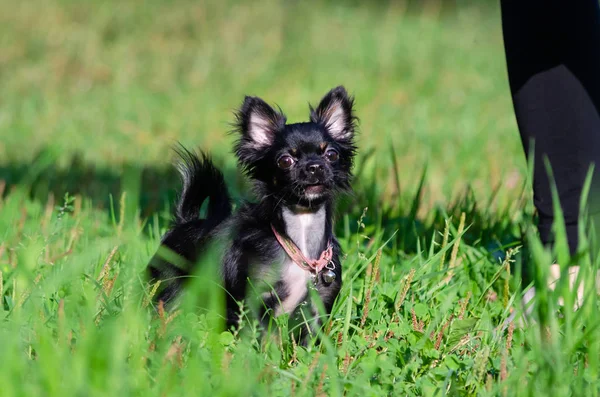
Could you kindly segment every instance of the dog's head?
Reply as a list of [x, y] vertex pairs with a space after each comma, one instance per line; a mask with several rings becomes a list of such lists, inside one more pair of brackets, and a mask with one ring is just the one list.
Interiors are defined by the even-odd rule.
[[247, 97], [237, 115], [237, 130], [240, 136], [235, 148], [239, 163], [256, 183], [258, 193], [263, 196], [269, 196], [289, 205], [316, 206], [333, 197], [336, 192], [350, 189], [351, 170], [355, 151], [354, 138], [357, 120], [353, 113], [353, 99], [342, 86], [333, 89], [323, 97], [316, 109], [310, 108], [310, 122], [286, 124], [286, 118], [280, 109], [276, 110], [258, 97]]

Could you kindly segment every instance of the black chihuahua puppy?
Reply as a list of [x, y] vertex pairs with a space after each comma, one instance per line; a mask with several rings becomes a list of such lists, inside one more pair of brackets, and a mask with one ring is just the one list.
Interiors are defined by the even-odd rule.
[[[183, 149], [179, 151], [182, 160], [180, 168], [184, 186], [176, 205], [173, 224], [160, 243], [185, 260], [155, 254], [148, 267], [151, 279], [163, 281], [155, 300], [168, 304], [179, 294], [185, 280], [193, 271], [193, 266], [213, 239], [228, 239], [221, 266], [221, 275], [226, 294], [227, 322], [228, 327], [236, 325], [239, 318], [239, 302], [249, 298], [249, 293], [259, 291], [260, 317], [264, 322], [266, 313], [276, 316], [283, 314], [297, 315], [301, 305], [310, 307], [312, 318], [317, 319], [316, 304], [302, 305], [309, 299], [309, 288], [315, 289], [328, 315], [341, 288], [342, 270], [340, 259], [340, 247], [332, 231], [333, 204], [337, 194], [350, 189], [351, 171], [355, 151], [354, 138], [357, 120], [353, 113], [353, 99], [341, 85], [325, 95], [316, 109], [310, 108], [310, 122], [286, 124], [286, 116], [257, 97], [246, 97], [236, 116], [236, 132], [240, 134], [235, 149], [239, 164], [253, 183], [259, 202], [244, 203], [233, 216], [230, 201], [223, 177], [205, 154], [199, 157]], [[205, 219], [200, 219], [200, 209], [205, 199], [209, 199]]]

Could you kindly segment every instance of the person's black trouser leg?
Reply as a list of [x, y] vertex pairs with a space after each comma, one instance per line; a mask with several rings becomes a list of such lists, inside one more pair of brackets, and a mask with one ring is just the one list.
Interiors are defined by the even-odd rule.
[[553, 205], [549, 179], [544, 162], [544, 156], [548, 157], [553, 173], [565, 219], [570, 250], [574, 254], [578, 244], [578, 224], [580, 200], [583, 184], [591, 163], [596, 165], [592, 192], [589, 197], [590, 213], [597, 211], [600, 204], [600, 195], [595, 192], [600, 183], [600, 13], [597, 0], [501, 0], [503, 33], [508, 73], [515, 113], [523, 145], [527, 155], [534, 149], [534, 172], [533, 179], [534, 203], [539, 215], [539, 231], [542, 242], [552, 244]]

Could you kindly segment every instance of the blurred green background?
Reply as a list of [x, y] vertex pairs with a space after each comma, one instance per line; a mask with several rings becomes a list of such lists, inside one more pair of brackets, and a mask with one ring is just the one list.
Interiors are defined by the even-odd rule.
[[370, 171], [355, 186], [374, 186], [381, 200], [395, 200], [403, 191], [414, 191], [424, 168], [428, 167], [422, 197], [424, 211], [436, 204], [447, 204], [470, 187], [478, 199], [487, 201], [497, 189], [497, 202], [509, 202], [519, 195], [526, 166], [513, 115], [507, 81], [498, 6], [495, 1], [415, 1], [331, 2], [272, 1], [252, 2], [228, 1], [34, 1], [0, 3], [0, 180], [32, 187], [33, 196], [45, 201], [50, 190], [60, 197], [65, 191], [90, 197], [97, 206], [106, 206], [109, 192], [118, 196], [123, 173], [141, 181], [141, 202], [145, 216], [164, 206], [178, 182], [170, 167], [173, 157], [171, 148], [178, 140], [187, 146], [212, 151], [234, 185], [244, 188], [230, 151], [234, 136], [228, 134], [233, 110], [240, 105], [244, 95], [256, 95], [282, 107], [290, 122], [307, 120], [309, 103], [316, 103], [329, 88], [343, 83], [356, 97], [356, 110], [360, 119], [359, 164]]
[[[513, 113], [507, 81], [498, 0], [310, 1], [151, 1], [0, 0], [0, 396], [204, 396], [289, 395], [293, 396], [464, 395], [599, 395], [600, 353], [598, 301], [588, 298], [577, 312], [571, 310], [574, 295], [563, 281], [553, 293], [545, 287], [550, 263], [568, 264], [566, 243], [546, 251], [536, 237], [525, 162]], [[303, 350], [290, 337], [286, 316], [279, 317], [273, 334], [264, 335], [250, 314], [233, 333], [218, 333], [221, 288], [205, 279], [218, 270], [216, 266], [201, 266], [180, 311], [151, 310], [152, 289], [144, 275], [145, 266], [158, 247], [179, 182], [172, 165], [175, 143], [210, 151], [226, 175], [235, 200], [249, 196], [248, 183], [238, 171], [231, 153], [233, 112], [246, 95], [256, 95], [282, 108], [291, 122], [308, 120], [308, 103], [315, 104], [330, 88], [342, 84], [355, 96], [360, 125], [354, 193], [339, 202], [335, 231], [343, 250], [344, 285], [324, 331], [323, 344]], [[520, 310], [521, 270], [535, 269], [537, 302], [532, 323], [507, 323], [508, 316]], [[590, 258], [580, 254], [581, 267], [592, 269]], [[588, 292], [595, 278], [585, 274]], [[520, 251], [524, 234], [529, 243]], [[560, 229], [556, 241], [566, 241]]]

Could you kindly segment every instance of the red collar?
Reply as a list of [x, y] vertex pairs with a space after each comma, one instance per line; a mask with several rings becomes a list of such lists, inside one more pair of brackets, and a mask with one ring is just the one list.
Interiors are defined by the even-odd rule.
[[314, 274], [318, 274], [325, 268], [332, 270], [336, 267], [332, 262], [333, 252], [331, 238], [328, 242], [327, 248], [322, 252], [319, 259], [313, 260], [306, 258], [299, 248], [291, 240], [284, 237], [278, 233], [273, 225], [271, 225], [274, 234], [280, 245], [291, 259], [295, 263], [301, 268]]

